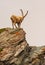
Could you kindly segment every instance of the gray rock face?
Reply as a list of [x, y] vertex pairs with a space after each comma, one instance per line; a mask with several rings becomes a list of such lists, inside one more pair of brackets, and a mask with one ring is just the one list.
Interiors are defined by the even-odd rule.
[[29, 46], [29, 45], [26, 40], [25, 35], [26, 34], [23, 29], [19, 28], [21, 29], [17, 29], [5, 28], [5, 30], [4, 31], [0, 33], [0, 65], [45, 65], [45, 46], [39, 47], [35, 47]]

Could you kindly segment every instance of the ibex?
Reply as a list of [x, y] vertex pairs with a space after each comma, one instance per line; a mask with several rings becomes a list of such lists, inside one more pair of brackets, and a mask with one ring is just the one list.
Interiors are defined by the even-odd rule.
[[11, 19], [13, 28], [14, 28], [14, 25], [17, 29], [16, 23], [20, 29], [20, 27], [22, 22], [28, 13], [28, 10], [24, 16], [24, 14], [22, 9], [20, 9], [20, 10], [22, 14], [22, 16], [19, 16], [13, 15], [9, 18]]

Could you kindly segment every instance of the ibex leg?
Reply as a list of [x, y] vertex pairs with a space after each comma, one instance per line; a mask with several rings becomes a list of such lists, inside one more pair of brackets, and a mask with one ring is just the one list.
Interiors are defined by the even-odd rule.
[[12, 26], [14, 30], [14, 24], [12, 22]]

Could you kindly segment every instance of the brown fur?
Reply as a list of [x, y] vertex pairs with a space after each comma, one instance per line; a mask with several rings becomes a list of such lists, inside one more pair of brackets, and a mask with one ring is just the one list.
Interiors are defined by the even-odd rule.
[[28, 13], [28, 10], [24, 16], [23, 12], [21, 8], [20, 10], [22, 14], [22, 16], [19, 16], [13, 15], [9, 18], [11, 19], [13, 28], [14, 28], [14, 25], [17, 29], [16, 23], [17, 24], [19, 28], [21, 24], [24, 19]]

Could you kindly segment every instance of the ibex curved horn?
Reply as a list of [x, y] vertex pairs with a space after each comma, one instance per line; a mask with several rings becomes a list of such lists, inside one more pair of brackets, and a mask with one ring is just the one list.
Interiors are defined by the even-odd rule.
[[21, 8], [20, 10], [22, 14], [23, 17], [24, 15], [23, 10]]
[[24, 16], [24, 14], [22, 9], [20, 9], [21, 12], [23, 17], [26, 17], [28, 13], [28, 10]]
[[27, 16], [28, 12], [28, 10], [24, 16], [25, 18]]

